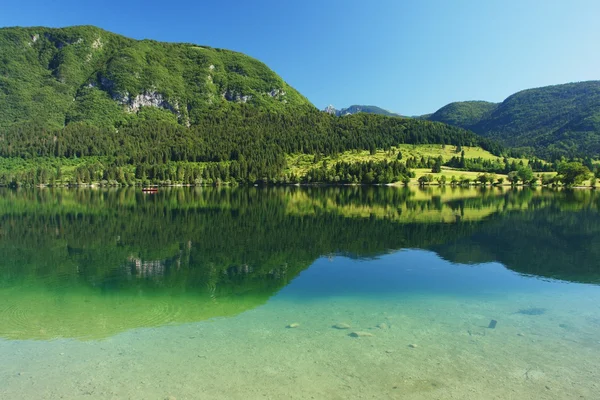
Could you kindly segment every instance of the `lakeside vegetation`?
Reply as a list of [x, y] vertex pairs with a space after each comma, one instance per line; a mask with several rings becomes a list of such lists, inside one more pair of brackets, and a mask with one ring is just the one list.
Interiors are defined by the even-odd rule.
[[561, 160], [552, 164], [536, 159], [498, 157], [478, 147], [443, 145], [405, 145], [392, 146], [387, 150], [351, 150], [332, 155], [293, 154], [281, 159], [280, 174], [259, 179], [242, 175], [240, 160], [215, 162], [171, 161], [153, 165], [147, 164], [136, 165], [124, 163], [119, 158], [111, 156], [14, 158], [0, 158], [0, 186], [89, 186], [191, 185], [195, 186], [218, 185], [235, 185], [251, 183], [272, 184], [386, 184], [409, 185], [446, 185], [450, 186], [483, 185], [578, 186], [595, 187], [599, 173], [598, 165], [592, 164], [589, 159], [575, 161]]

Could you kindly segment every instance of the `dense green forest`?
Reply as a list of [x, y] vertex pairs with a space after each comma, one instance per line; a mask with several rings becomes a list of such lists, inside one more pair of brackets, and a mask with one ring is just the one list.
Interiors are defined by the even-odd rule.
[[563, 156], [571, 157], [584, 155], [595, 157], [600, 156], [600, 81], [587, 81], [530, 89], [515, 93], [499, 104], [478, 101], [451, 103], [425, 118], [469, 129], [483, 136], [497, 140], [507, 146], [550, 159], [554, 159]]
[[[191, 128], [166, 122], [148, 121], [132, 123], [121, 127], [117, 130], [103, 129], [84, 124], [70, 124], [60, 130], [53, 131], [38, 127], [6, 129], [0, 136], [0, 156], [16, 160], [43, 158], [72, 158], [108, 157], [101, 168], [92, 169], [88, 173], [93, 181], [100, 179], [93, 171], [115, 175], [136, 168], [136, 179], [163, 180], [169, 179], [161, 172], [169, 162], [212, 162], [207, 168], [188, 171], [186, 183], [194, 183], [198, 178], [245, 183], [283, 181], [294, 181], [293, 177], [281, 176], [285, 165], [285, 154], [297, 153], [331, 155], [351, 150], [363, 150], [388, 149], [400, 143], [422, 144], [445, 143], [452, 145], [480, 146], [498, 155], [503, 151], [501, 146], [465, 130], [438, 123], [410, 119], [392, 118], [363, 113], [345, 117], [336, 117], [312, 109], [301, 113], [273, 113], [245, 105], [238, 105], [237, 111], [210, 115]], [[44, 167], [46, 171], [39, 171], [36, 167], [18, 174], [0, 170], [0, 183], [21, 182], [46, 183], [58, 178], [57, 171]], [[102, 179], [118, 179], [111, 175]]]

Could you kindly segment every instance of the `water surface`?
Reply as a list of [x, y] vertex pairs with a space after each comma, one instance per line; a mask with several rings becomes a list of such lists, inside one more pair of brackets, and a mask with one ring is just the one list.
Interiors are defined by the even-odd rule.
[[[242, 399], [255, 398], [549, 399], [596, 398], [600, 388], [600, 263], [600, 196], [592, 191], [437, 189], [413, 191], [401, 188], [341, 188], [227, 189], [165, 189], [151, 196], [135, 190], [0, 190], [0, 399], [115, 398]], [[349, 329], [333, 328], [343, 322]], [[353, 337], [356, 331], [370, 336]]]

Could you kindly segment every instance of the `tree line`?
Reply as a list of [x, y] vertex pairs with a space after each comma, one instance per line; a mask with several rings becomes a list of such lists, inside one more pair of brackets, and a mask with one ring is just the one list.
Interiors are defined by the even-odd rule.
[[[342, 117], [337, 117], [311, 109], [290, 113], [271, 112], [241, 105], [238, 111], [227, 113], [207, 113], [198, 124], [189, 128], [171, 123], [153, 120], [145, 121], [137, 120], [113, 129], [105, 129], [82, 123], [71, 123], [62, 129], [53, 131], [31, 124], [24, 124], [3, 130], [0, 134], [0, 156], [20, 159], [110, 157], [111, 163], [107, 167], [108, 181], [113, 174], [116, 181], [128, 181], [127, 166], [134, 166], [138, 180], [145, 172], [149, 179], [172, 180], [163, 166], [173, 162], [207, 162], [226, 163], [228, 167], [211, 166], [203, 179], [233, 179], [241, 183], [281, 180], [285, 178], [282, 173], [285, 166], [285, 154], [316, 154], [330, 157], [351, 150], [364, 150], [389, 149], [399, 144], [445, 144], [459, 146], [479, 146], [497, 155], [502, 154], [503, 148], [496, 143], [459, 128], [433, 122], [411, 119], [393, 118], [363, 113]], [[20, 178], [30, 182], [43, 180], [36, 170]], [[191, 171], [186, 176], [188, 182], [198, 181], [200, 172]], [[80, 181], [87, 180], [88, 172], [81, 171]], [[41, 173], [51, 179], [51, 172]]]

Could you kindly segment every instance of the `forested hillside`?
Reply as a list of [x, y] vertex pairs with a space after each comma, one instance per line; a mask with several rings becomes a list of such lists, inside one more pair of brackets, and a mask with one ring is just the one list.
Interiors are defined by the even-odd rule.
[[49, 129], [56, 129], [75, 122], [86, 122], [96, 127], [114, 127], [136, 119], [159, 119], [183, 125], [194, 125], [202, 122], [207, 114], [220, 110], [234, 109], [242, 103], [279, 112], [311, 104], [260, 61], [240, 53], [190, 44], [163, 43], [150, 40], [133, 40], [89, 25], [57, 29], [39, 27], [29, 28], [4, 28], [0, 30], [0, 128], [32, 122]]
[[441, 122], [456, 126], [462, 127], [466, 129], [471, 129], [489, 115], [499, 104], [482, 101], [465, 101], [451, 103], [443, 107], [434, 113], [426, 116], [426, 119], [433, 121]]
[[[363, 113], [340, 117], [321, 112], [261, 62], [239, 53], [190, 44], [161, 43], [149, 40], [132, 40], [91, 26], [58, 29], [42, 28], [0, 28], [0, 157], [8, 158], [0, 161], [0, 185], [39, 184], [60, 181], [64, 165], [76, 167], [77, 183], [88, 183], [102, 180], [126, 183], [178, 181], [186, 183], [230, 181], [246, 183], [296, 180], [300, 177], [284, 177], [287, 154], [311, 154], [318, 158], [352, 150], [367, 150], [374, 154], [377, 149], [388, 149], [399, 144], [433, 144], [482, 147], [497, 155], [502, 153], [502, 146], [465, 130], [439, 123]], [[375, 179], [371, 182], [384, 182], [375, 176], [387, 169], [385, 176], [398, 180], [405, 165], [366, 163], [361, 173], [371, 173]], [[34, 165], [30, 170], [17, 170], [24, 160]], [[164, 167], [170, 163], [192, 163], [175, 167]]]
[[451, 103], [426, 118], [471, 130], [481, 135], [500, 141], [504, 145], [525, 150], [547, 158], [555, 158], [561, 156], [600, 156], [600, 81], [587, 81], [525, 90], [512, 95], [500, 104], [481, 102], [465, 102]]
[[[239, 112], [208, 115], [200, 124], [188, 127], [161, 121], [139, 121], [121, 127], [116, 131], [83, 124], [70, 124], [62, 129], [53, 131], [33, 126], [9, 129], [0, 134], [0, 156], [15, 159], [81, 158], [105, 157], [115, 167], [134, 165], [146, 170], [171, 162], [220, 163], [208, 167], [214, 179], [232, 178], [239, 182], [273, 181], [283, 178], [282, 173], [286, 165], [286, 154], [301, 153], [319, 155], [335, 155], [347, 150], [365, 150], [388, 149], [400, 143], [419, 144], [440, 143], [457, 146], [480, 146], [498, 155], [502, 150], [499, 145], [465, 130], [438, 123], [410, 119], [392, 118], [363, 113], [345, 117], [336, 117], [314, 110], [301, 113], [274, 114], [244, 105]], [[140, 172], [138, 180], [145, 175]], [[106, 161], [101, 170], [107, 168]]]

